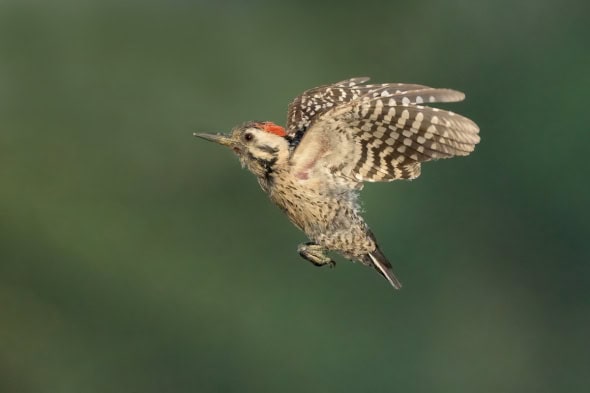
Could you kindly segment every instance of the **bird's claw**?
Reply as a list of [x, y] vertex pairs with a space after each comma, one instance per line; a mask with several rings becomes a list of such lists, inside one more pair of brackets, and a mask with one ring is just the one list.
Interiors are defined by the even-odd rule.
[[336, 265], [336, 262], [326, 255], [325, 254], [326, 249], [317, 244], [309, 242], [311, 243], [300, 244], [298, 247], [298, 252], [302, 257], [310, 262], [316, 266], [328, 266], [333, 269]]

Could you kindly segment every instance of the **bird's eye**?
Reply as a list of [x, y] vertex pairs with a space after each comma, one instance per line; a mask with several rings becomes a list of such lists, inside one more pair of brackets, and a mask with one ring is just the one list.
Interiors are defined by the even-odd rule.
[[247, 141], [251, 141], [253, 138], [253, 134], [249, 133], [245, 133], [244, 135], [244, 139]]

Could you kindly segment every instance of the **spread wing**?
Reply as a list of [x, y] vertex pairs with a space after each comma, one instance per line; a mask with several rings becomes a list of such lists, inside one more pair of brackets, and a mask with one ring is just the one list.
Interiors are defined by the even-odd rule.
[[[309, 120], [308, 129], [292, 154], [291, 159], [293, 174], [302, 179], [310, 178], [317, 171], [328, 170], [354, 182], [371, 181], [390, 181], [398, 179], [413, 179], [420, 175], [420, 163], [434, 159], [468, 155], [479, 141], [479, 128], [473, 121], [451, 112], [423, 105], [424, 103], [461, 101], [465, 94], [452, 90], [421, 87], [411, 90], [394, 91], [387, 84], [382, 87], [372, 90], [341, 104], [335, 105]], [[312, 112], [301, 111], [307, 116]]]
[[370, 79], [367, 77], [356, 77], [329, 85], [325, 85], [307, 90], [300, 95], [289, 105], [287, 121], [287, 134], [294, 134], [298, 132], [305, 132], [309, 127], [313, 119], [318, 117], [334, 107], [351, 101], [366, 95], [373, 97], [386, 97], [389, 95], [409, 91], [428, 88], [425, 86], [413, 84], [393, 83], [362, 85]]

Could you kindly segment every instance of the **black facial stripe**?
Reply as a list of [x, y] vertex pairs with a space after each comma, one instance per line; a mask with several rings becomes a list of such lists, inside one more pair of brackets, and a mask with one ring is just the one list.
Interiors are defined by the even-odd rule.
[[274, 166], [277, 162], [277, 158], [276, 157], [270, 160], [258, 160], [265, 169], [265, 177], [268, 181], [272, 181], [272, 178], [274, 170]]
[[272, 176], [274, 171], [274, 167], [278, 159], [277, 157], [273, 157], [273, 158], [268, 160], [256, 157], [249, 152], [248, 151], [248, 156], [250, 160], [256, 161], [265, 171], [265, 176], [267, 180], [272, 180]]
[[258, 148], [261, 150], [272, 155], [275, 155], [277, 152], [278, 154], [278, 148], [275, 148], [268, 145], [263, 145]]

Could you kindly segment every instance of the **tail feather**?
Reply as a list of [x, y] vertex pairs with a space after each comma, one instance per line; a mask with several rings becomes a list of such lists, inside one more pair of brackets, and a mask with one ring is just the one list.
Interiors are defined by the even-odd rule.
[[401, 289], [402, 285], [393, 272], [391, 265], [381, 251], [377, 248], [372, 252], [368, 254], [370, 260], [373, 267], [388, 280], [391, 285], [397, 290]]

